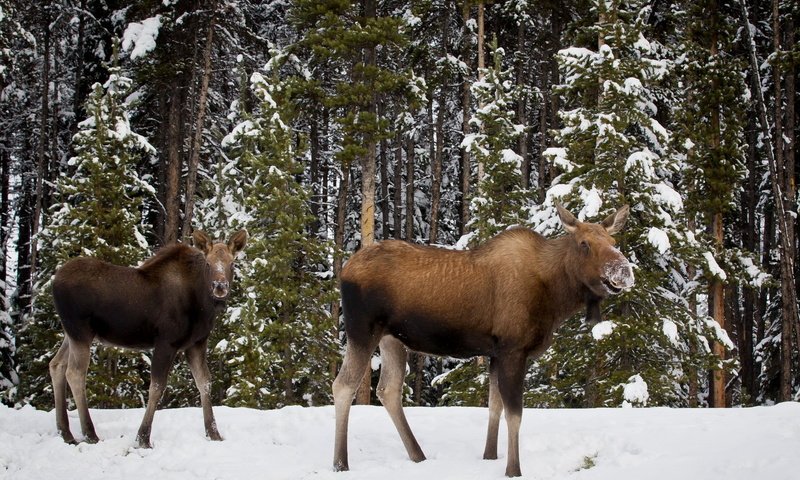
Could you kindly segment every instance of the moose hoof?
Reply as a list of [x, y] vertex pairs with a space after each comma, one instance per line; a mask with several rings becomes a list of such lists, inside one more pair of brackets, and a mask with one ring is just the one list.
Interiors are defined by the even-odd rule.
[[95, 444], [99, 442], [99, 438], [95, 435], [87, 435], [84, 440], [86, 443], [91, 444]]
[[61, 434], [63, 441], [67, 444], [72, 445], [76, 445], [79, 443], [70, 432], [66, 434]]
[[345, 462], [340, 461], [336, 461], [335, 463], [334, 461], [334, 471], [338, 472], [349, 471], [349, 465]]
[[426, 458], [424, 454], [420, 453], [421, 454], [411, 456], [410, 459], [415, 463], [419, 463], [426, 460]]
[[505, 473], [506, 477], [520, 477], [521, 475], [521, 471], [519, 467], [515, 468], [507, 468]]
[[147, 449], [151, 449], [152, 447], [151, 443], [149, 438], [137, 438], [137, 444], [138, 448]]
[[496, 452], [494, 453], [485, 453], [483, 457], [484, 460], [497, 460], [498, 456]]
[[225, 439], [217, 432], [215, 433], [211, 433], [207, 435], [210, 440], [213, 441], [222, 441]]

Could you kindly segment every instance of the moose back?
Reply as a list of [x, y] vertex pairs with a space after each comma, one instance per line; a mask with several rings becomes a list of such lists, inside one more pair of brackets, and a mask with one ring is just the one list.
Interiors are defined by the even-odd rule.
[[381, 353], [381, 371], [377, 394], [395, 424], [410, 458], [421, 462], [425, 457], [407, 422], [402, 409], [402, 388], [405, 372], [406, 348], [426, 353], [458, 357], [488, 356], [490, 360], [489, 423], [484, 458], [497, 459], [497, 439], [500, 414], [504, 409], [508, 427], [508, 452], [506, 476], [520, 476], [518, 437], [522, 411], [523, 383], [527, 359], [540, 354], [550, 345], [555, 329], [567, 318], [584, 307], [589, 317], [599, 317], [601, 299], [633, 286], [633, 271], [628, 261], [615, 246], [612, 236], [624, 226], [629, 210], [627, 205], [598, 224], [580, 222], [559, 204], [557, 210], [567, 235], [556, 239], [547, 239], [529, 229], [516, 228], [505, 231], [474, 250], [455, 251], [388, 240], [360, 250], [346, 264], [341, 275], [341, 288], [347, 347], [342, 367], [333, 384], [336, 421], [334, 456], [334, 470], [348, 470], [347, 434], [350, 406], [374, 350], [379, 344]]

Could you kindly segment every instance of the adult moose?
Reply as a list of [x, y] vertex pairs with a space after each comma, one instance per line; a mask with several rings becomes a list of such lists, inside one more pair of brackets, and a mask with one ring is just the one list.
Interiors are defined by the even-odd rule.
[[200, 393], [206, 433], [211, 440], [222, 440], [213, 417], [210, 395], [210, 375], [206, 356], [207, 342], [215, 316], [224, 306], [229, 293], [235, 256], [245, 247], [248, 232], [241, 230], [233, 235], [227, 243], [215, 243], [202, 231], [194, 231], [193, 236], [195, 248], [182, 244], [167, 246], [137, 268], [117, 266], [94, 258], [76, 258], [66, 263], [57, 271], [53, 283], [54, 303], [65, 332], [65, 340], [49, 365], [53, 384], [58, 432], [67, 443], [76, 443], [67, 421], [66, 382], [72, 390], [85, 440], [92, 444], [98, 440], [86, 401], [86, 377], [90, 359], [90, 346], [95, 339], [110, 345], [133, 349], [153, 349], [149, 394], [145, 414], [137, 435], [137, 444], [143, 448], [151, 448], [150, 435], [154, 413], [165, 388], [169, 372], [178, 352], [185, 351], [190, 369]]
[[359, 250], [346, 264], [341, 274], [341, 285], [344, 320], [348, 343], [341, 371], [333, 383], [336, 419], [334, 457], [334, 470], [348, 470], [347, 436], [350, 405], [375, 347], [380, 345], [381, 370], [377, 393], [396, 427], [411, 460], [419, 462], [425, 457], [408, 424], [402, 409], [402, 388], [405, 372], [406, 348], [435, 355], [459, 357], [488, 356], [490, 360], [489, 421], [484, 459], [496, 459], [499, 418], [505, 408], [508, 431], [507, 476], [521, 476], [518, 441], [522, 410], [523, 383], [527, 359], [539, 355], [550, 346], [555, 328], [584, 306], [591, 317], [599, 317], [599, 300], [633, 286], [633, 273], [629, 262], [614, 246], [612, 235], [622, 230], [630, 211], [626, 205], [599, 224], [583, 223], [558, 204], [559, 217], [568, 235], [549, 240], [526, 228], [514, 228], [503, 232], [474, 250], [458, 251], [415, 245], [398, 241], [387, 241]]

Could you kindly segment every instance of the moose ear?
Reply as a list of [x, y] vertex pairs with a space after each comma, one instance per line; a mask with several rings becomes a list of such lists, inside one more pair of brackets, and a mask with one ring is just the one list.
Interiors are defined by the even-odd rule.
[[625, 205], [616, 212], [610, 215], [602, 221], [601, 225], [605, 228], [610, 235], [614, 235], [622, 230], [629, 216], [629, 206]]
[[578, 221], [573, 214], [566, 209], [559, 203], [555, 203], [559, 217], [564, 228], [568, 233], [573, 233], [577, 229]]
[[248, 234], [246, 230], [242, 229], [234, 234], [230, 239], [227, 245], [229, 249], [234, 256], [245, 247], [248, 238]]
[[195, 247], [207, 254], [209, 253], [213, 244], [212, 240], [204, 232], [199, 230], [195, 230], [192, 234], [193, 242]]

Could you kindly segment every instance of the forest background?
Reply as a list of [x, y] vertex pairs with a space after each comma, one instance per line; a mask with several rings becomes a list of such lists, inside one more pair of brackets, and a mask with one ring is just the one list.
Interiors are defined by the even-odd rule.
[[[215, 404], [264, 408], [331, 403], [330, 385], [340, 363], [342, 338], [336, 280], [346, 257], [361, 246], [389, 238], [468, 249], [510, 225], [523, 224], [551, 237], [560, 234], [553, 201], [561, 201], [581, 219], [594, 221], [629, 203], [633, 212], [618, 245], [636, 266], [637, 286], [604, 304], [604, 321], [592, 327], [573, 317], [558, 332], [552, 349], [531, 364], [526, 379], [525, 406], [566, 407], [637, 405], [714, 406], [767, 404], [799, 398], [796, 219], [798, 3], [793, 1], [715, 0], [512, 0], [508, 1], [180, 0], [126, 2], [111, 0], [0, 0], [0, 80], [1, 232], [0, 393], [5, 404], [53, 408], [47, 365], [62, 337], [48, 289], [55, 269], [71, 256], [90, 255], [133, 266], [165, 244], [187, 240], [197, 227], [219, 238], [246, 227], [252, 238], [238, 265], [235, 291], [209, 342]], [[417, 405], [482, 405], [487, 401], [485, 361], [434, 358], [410, 352], [406, 402]], [[96, 347], [89, 382], [90, 404], [104, 408], [139, 407], [145, 402], [149, 354]], [[186, 366], [176, 365], [162, 405], [194, 406], [198, 399]], [[375, 402], [362, 387], [357, 401]]]

